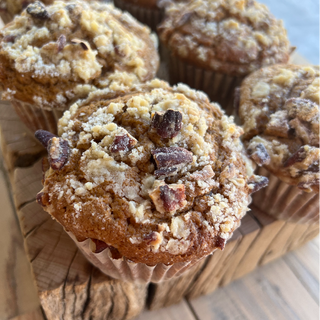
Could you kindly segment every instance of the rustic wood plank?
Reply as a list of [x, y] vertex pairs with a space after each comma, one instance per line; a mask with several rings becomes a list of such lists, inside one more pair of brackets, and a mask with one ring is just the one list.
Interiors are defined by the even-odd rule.
[[239, 229], [242, 235], [241, 241], [238, 245], [234, 251], [232, 258], [232, 262], [229, 267], [224, 274], [220, 282], [220, 286], [225, 286], [231, 282], [234, 278], [235, 272], [240, 262], [243, 258], [249, 248], [254, 240], [260, 232], [260, 227], [256, 221], [250, 215], [246, 215], [243, 219], [241, 225]]
[[258, 265], [261, 258], [272, 241], [281, 229], [286, 222], [279, 220], [275, 220], [271, 217], [263, 213], [252, 206], [251, 207], [252, 211], [249, 214], [258, 220], [261, 226], [261, 230], [255, 240], [245, 254], [238, 265], [233, 276], [233, 280], [239, 279], [241, 277], [253, 271]]
[[8, 186], [1, 168], [0, 169], [0, 193], [1, 213], [0, 236], [0, 244], [1, 248], [0, 255], [0, 281], [2, 290], [0, 290], [0, 319], [7, 319], [13, 318], [23, 313], [31, 312], [39, 307], [39, 299], [34, 284], [29, 263], [26, 256], [23, 245], [23, 240], [17, 222], [8, 191]]
[[[209, 293], [215, 290], [221, 277], [221, 270], [224, 266], [224, 263], [228, 258], [241, 239], [241, 234], [237, 229], [234, 233], [233, 237], [228, 243], [223, 251], [218, 250], [214, 252], [212, 256], [208, 257], [205, 265], [201, 272], [198, 276], [196, 280], [188, 291], [187, 298], [190, 299], [200, 296], [200, 295]], [[229, 266], [225, 263], [225, 267]]]
[[150, 285], [148, 300], [148, 308], [151, 310], [156, 310], [161, 308], [170, 306], [177, 303], [181, 302], [189, 288], [196, 279], [198, 274], [201, 273], [202, 269], [206, 262], [206, 258], [195, 265], [192, 269], [181, 276], [164, 282]]
[[159, 310], [155, 311], [145, 311], [140, 315], [136, 318], [133, 320], [182, 320], [180, 319], [187, 320], [197, 320], [192, 313], [188, 305], [185, 300], [184, 300], [179, 303], [180, 304], [173, 305], [164, 309]]
[[270, 244], [261, 258], [259, 264], [263, 265], [272, 261], [280, 257], [287, 252], [288, 244], [294, 231], [296, 227], [296, 224], [292, 223], [285, 223], [278, 233], [274, 238]]
[[280, 258], [277, 262], [266, 265], [254, 271], [251, 275], [238, 280], [226, 287], [218, 289], [210, 295], [201, 297], [190, 301], [197, 318], [202, 320], [235, 319], [246, 319], [251, 320], [262, 319], [266, 320], [311, 319], [317, 319], [319, 315], [319, 309], [317, 304], [284, 261]]
[[319, 249], [317, 245], [319, 242], [319, 238], [318, 238], [308, 243], [298, 250], [289, 253], [283, 257], [283, 259], [310, 294], [317, 303], [319, 302], [319, 259], [315, 258], [319, 256]]
[[34, 162], [45, 154], [45, 150], [40, 143], [36, 141], [28, 130], [16, 114], [8, 101], [0, 101], [0, 128], [3, 154], [6, 166], [9, 172], [12, 172], [15, 167], [26, 167], [32, 165]]
[[43, 314], [39, 307], [38, 309], [37, 308], [35, 311], [28, 313], [22, 314], [16, 317], [9, 319], [12, 320], [44, 320]]

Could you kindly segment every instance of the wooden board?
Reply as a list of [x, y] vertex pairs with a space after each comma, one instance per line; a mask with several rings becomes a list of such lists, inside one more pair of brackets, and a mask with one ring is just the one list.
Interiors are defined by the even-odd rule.
[[[129, 319], [139, 314], [145, 305], [154, 310], [177, 303], [186, 296], [190, 299], [207, 294], [253, 271], [260, 265], [265, 264], [300, 246], [316, 236], [320, 227], [290, 224], [275, 220], [254, 208], [243, 220], [241, 226], [235, 233], [233, 238], [228, 242], [224, 251], [217, 251], [197, 265], [187, 273], [179, 278], [150, 286], [126, 283], [108, 278], [88, 263], [59, 224], [52, 220], [35, 202], [35, 196], [41, 188], [41, 172], [40, 159], [44, 151], [25, 130], [15, 131], [15, 144], [11, 139], [10, 126], [5, 126], [5, 130], [2, 129], [2, 148], [6, 154], [4, 159], [12, 181], [14, 202], [18, 215], [28, 257], [36, 284], [41, 305], [47, 319]], [[19, 127], [19, 120], [15, 117], [11, 108], [7, 105], [5, 110], [0, 106], [0, 126], [9, 119], [16, 119], [13, 128]], [[41, 318], [36, 301], [30, 314]], [[23, 153], [17, 146], [30, 144], [30, 157], [28, 158], [28, 147]], [[18, 167], [25, 164], [23, 159], [30, 159], [31, 166]], [[1, 120], [3, 113], [5, 120]]]

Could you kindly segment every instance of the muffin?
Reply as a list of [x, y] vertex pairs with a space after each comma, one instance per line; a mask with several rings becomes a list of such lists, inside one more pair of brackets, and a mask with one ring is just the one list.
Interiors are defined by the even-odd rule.
[[179, 275], [189, 267], [218, 248], [222, 250], [246, 212], [251, 193], [266, 184], [267, 179], [253, 175], [253, 165], [244, 154], [243, 146], [239, 138], [243, 130], [223, 113], [217, 104], [210, 104], [206, 95], [181, 84], [172, 88], [165, 82], [156, 79], [148, 83], [136, 86], [127, 95], [109, 100], [97, 91], [88, 101], [74, 104], [59, 121], [59, 138], [41, 129], [35, 135], [47, 148], [50, 168], [45, 173], [42, 190], [37, 197], [39, 204], [64, 227], [88, 259], [105, 273], [119, 279], [157, 282]]
[[158, 67], [159, 59], [157, 52], [156, 38], [147, 27], [143, 26], [128, 14], [120, 11], [109, 4], [82, 1], [70, 2], [56, 1], [52, 5], [45, 7], [39, 1], [29, 5], [23, 13], [15, 18], [10, 24], [0, 31], [0, 81], [3, 85], [5, 90], [3, 98], [10, 101], [27, 126], [34, 132], [38, 129], [45, 129], [56, 133], [56, 126], [57, 120], [68, 107], [80, 98], [85, 98], [89, 92], [115, 84], [123, 88], [134, 83], [143, 82], [154, 78]]
[[173, 3], [166, 11], [166, 18], [158, 28], [161, 43], [168, 51], [169, 73], [171, 85], [182, 81], [194, 88], [199, 89], [207, 93], [212, 101], [218, 101], [230, 116], [233, 112], [233, 92], [245, 76], [261, 67], [278, 63], [287, 63], [292, 49], [289, 43], [282, 21], [275, 19], [266, 6], [252, 0], [218, 0], [214, 1], [204, 0], [193, 0], [183, 6]]
[[291, 65], [275, 65], [255, 72], [244, 80], [240, 90], [239, 116], [243, 124], [244, 133], [243, 137], [249, 155], [261, 168], [257, 173], [267, 176], [270, 181], [269, 186], [256, 194], [253, 198], [253, 204], [263, 211], [277, 218], [297, 222], [318, 222], [319, 216], [319, 161], [320, 157], [319, 140], [319, 67], [307, 67]]

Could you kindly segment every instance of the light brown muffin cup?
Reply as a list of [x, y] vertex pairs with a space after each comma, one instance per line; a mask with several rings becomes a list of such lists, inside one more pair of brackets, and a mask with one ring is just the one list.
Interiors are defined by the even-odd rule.
[[[210, 98], [211, 101], [218, 102], [225, 111], [227, 115], [235, 115], [234, 102], [234, 91], [241, 83], [244, 77], [235, 77], [225, 74], [215, 72], [207, 69], [203, 69], [187, 63], [167, 52], [166, 52], [166, 56], [169, 62], [168, 65], [170, 84], [173, 85], [182, 82], [187, 84], [192, 88], [206, 92]], [[168, 51], [164, 49], [162, 51]]]
[[253, 195], [253, 205], [262, 211], [272, 216], [276, 219], [285, 220], [289, 222], [304, 223], [314, 223], [319, 221], [319, 194], [315, 192], [308, 193], [303, 191], [295, 186], [290, 185], [282, 181], [263, 167], [261, 167], [257, 170], [257, 174], [265, 176], [269, 179], [269, 183], [267, 187], [259, 191]]
[[71, 232], [67, 232], [68, 234], [74, 241], [87, 260], [99, 269], [105, 274], [113, 278], [128, 282], [135, 282], [148, 283], [150, 282], [157, 283], [177, 277], [189, 270], [204, 258], [187, 262], [181, 262], [168, 265], [161, 263], [154, 266], [149, 266], [142, 263], [136, 263], [124, 257], [117, 259], [112, 258], [112, 254], [108, 248], [99, 253], [94, 253], [92, 250], [92, 240], [88, 239], [82, 242], [77, 241], [76, 237]]
[[156, 31], [157, 25], [159, 25], [163, 17], [163, 13], [161, 9], [155, 8], [145, 8], [141, 6], [121, 0], [114, 0], [114, 5], [124, 11], [128, 12], [138, 20], [142, 23], [147, 25], [154, 31]]
[[32, 104], [20, 101], [21, 100], [12, 99], [11, 103], [14, 109], [19, 116], [22, 121], [33, 134], [37, 130], [41, 129], [46, 130], [55, 134], [57, 134], [57, 125], [59, 118], [61, 118], [65, 110], [55, 110], [57, 109], [48, 110], [42, 109]]

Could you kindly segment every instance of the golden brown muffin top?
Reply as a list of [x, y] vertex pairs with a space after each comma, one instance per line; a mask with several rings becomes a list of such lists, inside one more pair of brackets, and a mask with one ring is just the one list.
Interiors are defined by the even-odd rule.
[[319, 92], [320, 86], [319, 67], [307, 67], [291, 65], [277, 65], [270, 67], [264, 68], [247, 77], [243, 82], [240, 91], [239, 115], [243, 123], [244, 139], [247, 143], [249, 153], [258, 165], [262, 165], [282, 180], [292, 185], [297, 185], [301, 190], [319, 192], [319, 161], [320, 157], [319, 142]]
[[[14, 15], [19, 14], [31, 3], [37, 2], [35, 1], [37, 0], [0, 0], [0, 10], [4, 10], [7, 11], [14, 16]], [[42, 0], [41, 2], [46, 5], [51, 4], [55, 1], [53, 0]]]
[[186, 62], [196, 66], [235, 76], [244, 76], [260, 67], [278, 63], [287, 63], [291, 49], [282, 21], [275, 19], [266, 6], [252, 0], [193, 0], [186, 4], [174, 4], [166, 10], [166, 18], [158, 29], [161, 41], [168, 47], [173, 54]]
[[22, 14], [18, 16], [0, 32], [0, 78], [6, 90], [5, 99], [13, 98], [38, 105], [40, 107], [66, 109], [70, 102], [86, 96], [89, 92], [106, 86], [110, 82], [109, 77], [114, 71], [132, 73], [138, 81], [144, 82], [154, 77], [158, 67], [158, 55], [156, 49], [156, 39], [147, 27], [143, 26], [127, 13], [123, 13], [109, 4], [80, 1], [70, 2], [56, 1], [52, 5], [45, 7], [39, 2], [30, 4]]
[[182, 261], [188, 261], [208, 255], [216, 248], [223, 248], [247, 210], [250, 194], [266, 183], [266, 179], [253, 175], [252, 162], [244, 156], [243, 146], [239, 138], [243, 130], [233, 123], [233, 119], [226, 116], [217, 104], [210, 104], [206, 95], [181, 84], [172, 88], [166, 83], [156, 79], [146, 84], [137, 86], [128, 94], [113, 100], [103, 100], [103, 94], [90, 99], [91, 103], [81, 102], [81, 106], [75, 103], [59, 122], [59, 138], [41, 138], [48, 147], [49, 161], [52, 167], [46, 172], [43, 190], [39, 193], [38, 200], [46, 210], [80, 241], [89, 238], [102, 241], [118, 250], [120, 254], [133, 261], [154, 265], [158, 263], [169, 264]]

